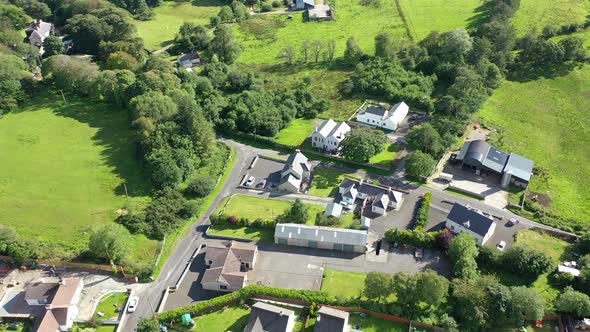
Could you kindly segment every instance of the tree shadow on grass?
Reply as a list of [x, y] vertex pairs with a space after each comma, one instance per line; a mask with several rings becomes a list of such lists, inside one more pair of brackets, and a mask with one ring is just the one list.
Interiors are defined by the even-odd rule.
[[489, 1], [485, 2], [474, 10], [474, 15], [467, 20], [467, 26], [468, 30], [474, 30], [479, 28], [483, 24], [489, 22], [490, 15], [494, 7], [494, 1]]
[[522, 67], [511, 70], [507, 76], [507, 79], [511, 81], [521, 82], [522, 83], [536, 80], [540, 78], [548, 78], [548, 79], [560, 77], [568, 75], [572, 71], [577, 68], [585, 66], [583, 64], [569, 63], [565, 63], [558, 66], [549, 66], [537, 69], [533, 68]]
[[[227, 4], [226, 2], [219, 0], [193, 0], [192, 3], [193, 6], [210, 7], [221, 6]], [[189, 2], [187, 1], [181, 1], [184, 2]]]
[[103, 148], [101, 158], [105, 165], [113, 168], [116, 175], [122, 179], [123, 183], [115, 188], [114, 194], [136, 197], [149, 195], [150, 187], [149, 182], [144, 175], [142, 165], [138, 162], [139, 158], [133, 134], [129, 127], [129, 119], [126, 111], [114, 106], [96, 103], [90, 100], [67, 96], [67, 103], [61, 103], [54, 108], [54, 113], [60, 116], [71, 118], [98, 129], [92, 140]]
[[227, 330], [228, 331], [243, 331], [248, 323], [249, 319], [249, 314], [245, 314], [232, 324]]

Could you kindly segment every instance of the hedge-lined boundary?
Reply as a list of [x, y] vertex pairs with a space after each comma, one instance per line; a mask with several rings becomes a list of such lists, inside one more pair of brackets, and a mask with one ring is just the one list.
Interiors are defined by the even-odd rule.
[[[163, 313], [158, 317], [161, 322], [166, 324], [173, 320], [180, 321], [183, 314], [188, 313], [193, 317], [210, 313], [217, 311], [227, 306], [234, 305], [252, 298], [256, 298], [274, 301], [290, 303], [307, 306], [313, 303], [337, 307], [342, 307], [348, 311], [362, 311], [379, 317], [383, 317], [387, 316], [387, 320], [393, 320], [401, 322], [416, 322], [408, 319], [386, 314], [376, 311], [364, 308], [362, 307], [382, 307], [372, 302], [355, 299], [349, 299], [337, 298], [318, 291], [304, 290], [294, 290], [254, 285], [250, 285], [235, 292], [226, 294], [212, 299]], [[438, 331], [443, 331], [441, 328], [423, 323], [417, 322], [420, 326], [429, 328]]]
[[430, 192], [426, 192], [428, 193], [425, 193], [423, 198], [421, 202], [421, 205], [419, 209], [416, 217], [415, 228], [416, 230], [423, 231], [427, 225], [428, 224], [430, 205], [432, 197], [432, 193]]

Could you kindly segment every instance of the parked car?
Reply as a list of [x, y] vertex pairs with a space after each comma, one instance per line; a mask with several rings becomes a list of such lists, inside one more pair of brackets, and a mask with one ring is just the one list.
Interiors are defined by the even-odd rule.
[[255, 180], [256, 179], [252, 176], [250, 176], [245, 183], [245, 186], [250, 187], [252, 186]]
[[515, 218], [511, 218], [507, 224], [507, 226], [513, 226], [519, 224], [519, 219]]
[[415, 251], [415, 259], [420, 260], [423, 258], [423, 249], [421, 248], [416, 248]]
[[139, 298], [137, 296], [133, 296], [131, 297], [130, 297], [129, 301], [128, 310], [127, 308], [128, 313], [132, 313], [136, 311], [138, 303]]
[[264, 188], [266, 185], [266, 180], [263, 180], [257, 184], [256, 187], [257, 188]]
[[496, 248], [501, 251], [505, 251], [504, 250], [506, 246], [506, 242], [505, 241], [501, 241], [497, 244]]

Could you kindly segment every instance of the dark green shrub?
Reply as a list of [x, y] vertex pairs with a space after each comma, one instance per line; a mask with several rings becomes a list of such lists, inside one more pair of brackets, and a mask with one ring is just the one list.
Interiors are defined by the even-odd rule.
[[216, 184], [215, 180], [209, 176], [199, 176], [190, 182], [185, 190], [185, 194], [192, 196], [201, 198], [206, 196], [210, 194], [215, 188]]
[[415, 229], [418, 230], [424, 230], [428, 223], [430, 204], [432, 198], [432, 194], [430, 192], [426, 192], [422, 200], [420, 208], [417, 214], [415, 225]]
[[261, 8], [261, 12], [268, 12], [272, 11], [272, 7], [273, 8], [271, 4], [265, 3], [263, 4], [262, 4]]

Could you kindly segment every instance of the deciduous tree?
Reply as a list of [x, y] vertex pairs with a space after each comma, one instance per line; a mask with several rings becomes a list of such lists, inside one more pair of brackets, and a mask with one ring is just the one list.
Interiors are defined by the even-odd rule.
[[409, 155], [409, 156], [406, 160], [405, 170], [407, 174], [414, 177], [419, 179], [426, 178], [433, 172], [436, 162], [431, 156], [427, 154], [420, 151], [415, 151]]
[[96, 257], [101, 258], [113, 263], [120, 263], [127, 257], [129, 249], [128, 245], [130, 240], [130, 234], [128, 230], [119, 224], [109, 223], [93, 228], [90, 233], [89, 249]]
[[391, 294], [393, 290], [392, 277], [390, 274], [383, 272], [376, 272], [375, 271], [367, 273], [364, 283], [363, 293], [367, 298], [380, 301], [384, 298], [386, 298]]

